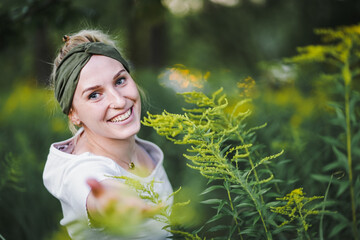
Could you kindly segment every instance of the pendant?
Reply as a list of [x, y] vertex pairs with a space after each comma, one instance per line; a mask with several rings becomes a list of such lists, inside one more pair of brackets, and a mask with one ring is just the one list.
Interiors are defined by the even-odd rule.
[[135, 168], [135, 164], [132, 162], [131, 161], [128, 165], [129, 169], [134, 169]]

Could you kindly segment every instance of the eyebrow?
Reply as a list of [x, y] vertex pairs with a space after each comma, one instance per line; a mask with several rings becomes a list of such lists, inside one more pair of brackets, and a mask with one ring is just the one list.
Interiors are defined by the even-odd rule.
[[[97, 89], [101, 87], [101, 85], [94, 85], [96, 86], [92, 86], [90, 87], [85, 89], [82, 93], [83, 96], [85, 92], [91, 91]], [[127, 71], [124, 69], [121, 70], [117, 73], [114, 75], [113, 79], [115, 80], [122, 74], [124, 74], [122, 73]]]
[[127, 71], [124, 69], [120, 70], [117, 74], [114, 75], [113, 80], [115, 80], [122, 74], [124, 74], [122, 73]]
[[97, 89], [101, 87], [101, 85], [96, 85], [85, 89], [82, 93], [83, 96], [86, 92], [91, 91]]

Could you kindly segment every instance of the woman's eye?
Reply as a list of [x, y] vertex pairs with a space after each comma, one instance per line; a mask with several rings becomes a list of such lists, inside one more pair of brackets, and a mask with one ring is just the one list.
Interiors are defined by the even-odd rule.
[[115, 84], [117, 85], [121, 85], [122, 84], [125, 82], [125, 78], [124, 77], [120, 77], [122, 78], [117, 79]]
[[98, 98], [100, 94], [96, 92], [91, 93], [88, 97], [88, 99], [93, 100]]

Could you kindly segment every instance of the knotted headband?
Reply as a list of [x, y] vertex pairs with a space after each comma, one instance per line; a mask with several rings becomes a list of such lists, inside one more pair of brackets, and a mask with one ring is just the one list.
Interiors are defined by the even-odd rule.
[[90, 59], [92, 55], [101, 55], [109, 57], [114, 59], [120, 62], [129, 73], [130, 73], [129, 65], [126, 61], [117, 50], [117, 49], [112, 46], [105, 44], [101, 42], [88, 42], [77, 46], [70, 50], [60, 63], [56, 71], [55, 76], [55, 96], [60, 104], [62, 110], [65, 114], [69, 113], [72, 103], [76, 87], [79, 79], [80, 73], [82, 69]]

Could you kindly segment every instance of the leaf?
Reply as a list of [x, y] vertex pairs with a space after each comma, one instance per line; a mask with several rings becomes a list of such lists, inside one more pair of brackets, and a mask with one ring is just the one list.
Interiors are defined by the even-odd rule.
[[330, 136], [321, 136], [320, 138], [326, 143], [332, 146], [340, 147], [342, 146], [341, 142], [337, 139]]
[[230, 227], [230, 225], [218, 225], [213, 227], [212, 227], [207, 231], [214, 232], [221, 230], [228, 230]]
[[263, 195], [264, 194], [270, 190], [271, 190], [271, 188], [267, 188], [265, 189], [261, 189], [258, 193], [259, 195]]
[[238, 196], [240, 195], [236, 196], [233, 200], [233, 203], [236, 203], [244, 200], [244, 196]]
[[222, 201], [221, 203], [217, 208], [217, 214], [219, 214], [222, 209], [223, 208], [226, 203], [227, 205], [227, 202], [226, 201]]
[[208, 199], [200, 202], [203, 204], [219, 204], [224, 200], [218, 199]]
[[258, 216], [254, 218], [252, 225], [254, 225], [259, 221], [260, 217], [259, 214]]
[[340, 169], [338, 168], [342, 167], [342, 164], [337, 161], [330, 163], [323, 167], [323, 171], [327, 172], [335, 169]]
[[228, 151], [228, 149], [232, 146], [230, 145], [227, 146], [223, 149], [222, 150], [220, 153], [221, 156], [224, 156], [224, 153]]
[[205, 224], [209, 224], [210, 223], [218, 220], [224, 217], [224, 216], [228, 216], [226, 215], [221, 213], [216, 215], [215, 215], [206, 222]]
[[359, 146], [358, 143], [360, 140], [360, 131], [359, 131], [355, 133], [354, 133], [352, 137], [352, 146], [353, 148], [357, 148]]
[[248, 207], [253, 208], [254, 208], [254, 205], [249, 203], [241, 203], [237, 205], [234, 207], [239, 208], [250, 208]]
[[312, 174], [311, 177], [316, 180], [320, 182], [324, 182], [326, 183], [330, 182], [331, 178], [331, 176], [325, 175], [316, 174]]
[[334, 146], [332, 146], [332, 148], [334, 152], [337, 157], [337, 158], [344, 168], [345, 169], [348, 171], [347, 156], [337, 148]]
[[246, 229], [241, 231], [242, 235], [244, 235], [244, 234], [256, 236], [257, 235], [253, 235], [258, 231], [256, 229], [248, 228]]
[[272, 232], [275, 234], [277, 234], [281, 232], [288, 231], [292, 231], [296, 229], [296, 227], [288, 224], [289, 225], [284, 225], [280, 227], [279, 227]]
[[204, 195], [213, 191], [217, 189], [223, 189], [225, 188], [221, 185], [215, 185], [211, 186], [205, 189], [200, 195]]
[[244, 217], [247, 217], [252, 218], [253, 216], [258, 214], [258, 212], [256, 211], [247, 211], [245, 212], [244, 213]]
[[273, 207], [279, 205], [279, 202], [277, 201], [275, 202], [269, 202], [264, 205], [268, 208]]
[[347, 227], [349, 227], [347, 222], [339, 222], [336, 226], [332, 228], [330, 232], [328, 237], [330, 238], [338, 235], [339, 233], [340, 232], [346, 228]]
[[339, 185], [339, 187], [338, 191], [336, 195], [338, 197], [344, 193], [349, 187], [349, 182], [347, 181], [341, 181]]
[[241, 195], [245, 194], [245, 191], [241, 189], [231, 189], [230, 192], [236, 194]]

